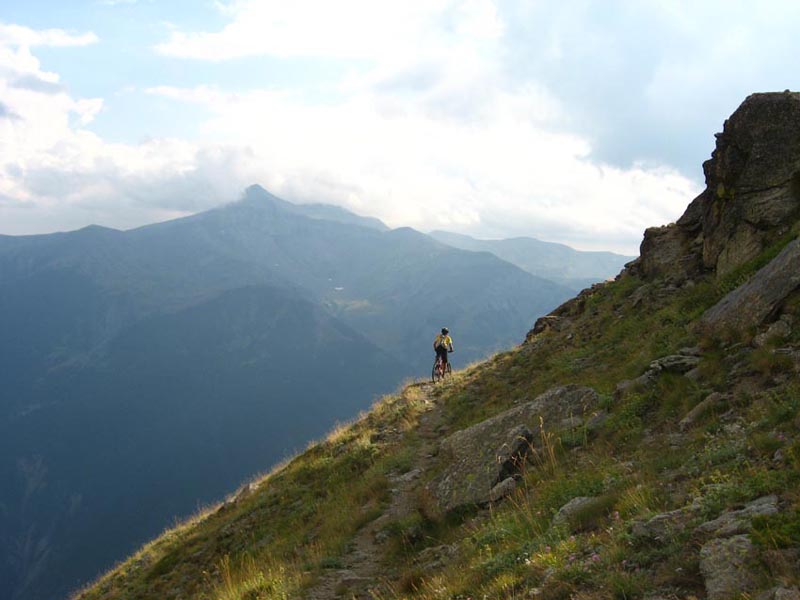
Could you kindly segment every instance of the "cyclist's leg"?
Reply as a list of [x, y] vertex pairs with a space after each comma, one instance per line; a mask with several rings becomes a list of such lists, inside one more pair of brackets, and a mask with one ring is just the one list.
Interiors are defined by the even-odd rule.
[[436, 349], [437, 358], [436, 359], [438, 367], [443, 371], [447, 362], [447, 353], [446, 349], [440, 347]]

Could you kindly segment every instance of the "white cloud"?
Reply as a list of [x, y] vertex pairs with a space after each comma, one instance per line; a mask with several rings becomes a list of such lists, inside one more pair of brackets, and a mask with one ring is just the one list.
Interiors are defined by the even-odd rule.
[[232, 21], [219, 32], [195, 32], [173, 31], [169, 40], [157, 46], [159, 52], [172, 56], [217, 61], [248, 56], [270, 55], [283, 57], [298, 56], [314, 56], [384, 60], [403, 58], [411, 54], [438, 52], [446, 48], [457, 38], [468, 36], [476, 40], [495, 38], [502, 33], [502, 25], [493, 2], [486, 0], [407, 0], [403, 2], [391, 2], [376, 0], [340, 0], [336, 2], [320, 2], [316, 0], [239, 0], [220, 7]]
[[263, 165], [262, 184], [297, 201], [332, 201], [362, 213], [378, 216], [394, 226], [410, 225], [420, 229], [449, 228], [481, 235], [531, 235], [564, 241], [586, 248], [612, 248], [635, 253], [644, 227], [674, 220], [697, 191], [695, 184], [671, 169], [639, 166], [625, 170], [593, 163], [588, 142], [576, 136], [554, 132], [542, 126], [541, 116], [559, 113], [537, 89], [523, 88], [512, 93], [489, 94], [481, 107], [462, 121], [447, 120], [429, 109], [428, 98], [388, 112], [380, 95], [358, 95], [336, 105], [310, 105], [290, 94], [275, 92], [228, 94], [209, 87], [190, 89], [160, 87], [149, 92], [177, 100], [202, 104], [214, 114], [204, 125], [207, 138], [238, 141], [252, 148], [259, 163]]
[[16, 26], [0, 26], [0, 233], [20, 234], [69, 229], [96, 223], [120, 227], [129, 227], [198, 211], [234, 198], [255, 176], [247, 149], [214, 145], [200, 147], [178, 140], [155, 139], [136, 145], [108, 143], [85, 128], [105, 106], [101, 98], [73, 98], [60, 84], [58, 75], [44, 70], [31, 52], [31, 45], [75, 45], [91, 39], [89, 34], [73, 35], [54, 30], [38, 31]]
[[28, 48], [38, 46], [66, 47], [71, 46], [86, 46], [96, 43], [100, 40], [94, 33], [90, 32], [79, 34], [72, 34], [61, 29], [53, 29], [37, 30], [14, 24], [8, 24], [0, 23], [0, 45], [7, 46], [23, 46]]
[[422, 229], [449, 228], [480, 235], [534, 235], [587, 247], [602, 247], [635, 253], [644, 228], [676, 219], [697, 191], [695, 184], [673, 169], [637, 164], [625, 170], [596, 162], [588, 139], [567, 132], [571, 116], [550, 89], [533, 81], [514, 81], [502, 69], [503, 36], [506, 26], [493, 2], [448, 0], [398, 3], [351, 0], [337, 3], [248, 1], [224, 5], [230, 23], [217, 32], [174, 32], [158, 51], [172, 56], [217, 61], [246, 56], [310, 56], [366, 59], [367, 67], [358, 62], [339, 84], [337, 101], [306, 100], [302, 93], [280, 90], [228, 93], [208, 85], [192, 88], [156, 87], [149, 92], [178, 101], [202, 104], [213, 114], [202, 126], [205, 138], [248, 145], [265, 167], [262, 181], [275, 192], [299, 201], [332, 201], [385, 220], [392, 225], [409, 225]]
[[12, 77], [27, 76], [58, 84], [59, 75], [43, 72], [26, 41], [0, 42], [0, 104], [20, 119], [0, 118], [0, 199], [0, 232], [9, 233], [69, 228], [94, 222], [123, 228], [198, 210], [235, 198], [245, 185], [257, 182], [293, 201], [329, 201], [398, 226], [409, 225], [424, 230], [446, 228], [482, 236], [532, 235], [585, 248], [603, 248], [635, 253], [644, 227], [674, 221], [697, 191], [695, 184], [670, 167], [637, 165], [624, 169], [597, 162], [587, 137], [568, 132], [572, 117], [552, 89], [534, 80], [515, 80], [502, 67], [503, 38], [507, 25], [489, 0], [434, 0], [404, 3], [357, 0], [287, 3], [267, 0], [223, 4], [229, 24], [217, 32], [174, 31], [158, 52], [174, 56], [214, 61], [249, 56], [357, 58], [331, 95], [320, 97], [299, 89], [272, 89], [232, 93], [211, 85], [191, 87], [157, 86], [147, 90], [152, 96], [203, 106], [210, 116], [197, 124], [199, 143], [158, 139], [135, 145], [108, 143], [85, 128], [104, 106], [102, 99], [75, 99], [62, 90], [12, 87]]

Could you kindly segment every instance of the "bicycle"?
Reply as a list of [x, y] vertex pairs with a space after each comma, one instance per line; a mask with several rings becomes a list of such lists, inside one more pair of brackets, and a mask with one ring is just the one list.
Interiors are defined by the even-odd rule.
[[444, 378], [452, 373], [452, 369], [451, 365], [449, 361], [444, 365], [441, 357], [437, 354], [432, 370], [432, 382], [435, 383], [444, 379]]

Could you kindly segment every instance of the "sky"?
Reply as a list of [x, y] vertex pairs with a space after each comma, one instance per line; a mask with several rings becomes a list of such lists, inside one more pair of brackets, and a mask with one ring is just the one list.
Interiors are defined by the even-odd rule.
[[401, 226], [422, 230], [445, 229], [484, 238], [531, 236], [580, 248], [637, 254], [644, 228], [673, 222], [703, 187], [702, 165], [713, 149], [715, 132], [750, 92], [798, 89], [800, 3], [795, 1], [681, 0], [401, 0], [217, 0], [0, 0], [0, 234], [17, 235], [69, 230], [95, 224], [124, 229], [190, 214], [235, 200], [254, 182], [293, 202], [327, 202]]

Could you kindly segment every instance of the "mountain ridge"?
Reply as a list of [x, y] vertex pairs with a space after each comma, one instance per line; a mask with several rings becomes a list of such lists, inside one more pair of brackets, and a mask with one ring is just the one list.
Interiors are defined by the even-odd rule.
[[579, 291], [593, 284], [616, 276], [625, 264], [636, 258], [610, 252], [592, 251], [578, 251], [564, 244], [543, 241], [528, 237], [519, 237], [504, 239], [477, 239], [461, 234], [438, 230], [433, 230], [429, 235], [442, 242], [465, 250], [490, 252], [502, 259], [513, 264], [534, 275], [569, 286], [575, 291]]

